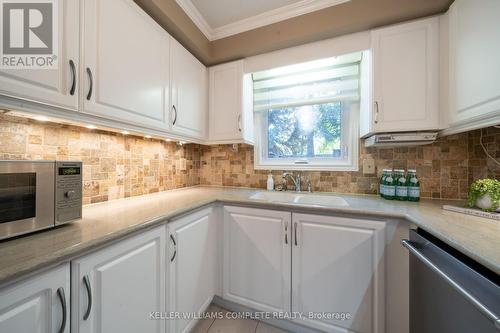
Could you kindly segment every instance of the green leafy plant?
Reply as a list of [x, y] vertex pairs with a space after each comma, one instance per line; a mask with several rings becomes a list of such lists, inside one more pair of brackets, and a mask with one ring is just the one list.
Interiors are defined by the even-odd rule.
[[483, 210], [488, 211], [495, 211], [498, 207], [500, 200], [500, 181], [495, 179], [482, 179], [478, 180], [471, 184], [469, 191], [468, 202], [468, 207], [474, 207], [478, 198], [482, 197], [484, 195], [489, 194], [492, 202], [492, 206]]

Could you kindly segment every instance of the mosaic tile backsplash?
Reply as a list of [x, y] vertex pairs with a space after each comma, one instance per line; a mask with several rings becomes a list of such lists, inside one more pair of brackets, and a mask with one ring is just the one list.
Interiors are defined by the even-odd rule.
[[[83, 160], [83, 202], [86, 204], [139, 195], [199, 184], [199, 145], [178, 146], [174, 143], [148, 139], [77, 127], [45, 123], [2, 115], [0, 119], [0, 159], [67, 160]], [[185, 171], [183, 164], [185, 158]]]
[[[374, 159], [377, 171], [377, 175], [365, 175], [361, 172], [302, 172], [303, 176], [310, 177], [314, 191], [372, 194], [377, 194], [379, 178], [384, 168], [405, 169], [416, 169], [421, 182], [421, 196], [427, 198], [460, 199], [466, 199], [469, 184], [476, 179], [487, 177], [500, 179], [500, 167], [495, 165], [493, 161], [487, 158], [479, 143], [480, 135], [480, 130], [445, 137], [430, 145], [413, 147], [383, 149], [379, 148], [366, 148], [360, 142], [360, 169], [364, 159]], [[240, 145], [236, 151], [230, 146], [222, 146], [201, 147], [201, 156], [200, 183], [206, 185], [243, 186], [247, 187], [266, 188], [268, 170], [253, 170], [253, 147]], [[498, 159], [500, 155], [500, 128], [488, 128], [483, 130], [483, 142], [489, 153]], [[275, 183], [280, 179], [282, 171], [273, 171]]]
[[[84, 164], [84, 204], [92, 203], [196, 185], [214, 185], [265, 188], [268, 171], [253, 169], [253, 147], [239, 144], [236, 151], [231, 145], [203, 146], [192, 144], [181, 146], [174, 143], [71, 126], [46, 123], [4, 115], [0, 115], [0, 159], [82, 160]], [[384, 149], [360, 147], [360, 167], [364, 159], [374, 159], [378, 175], [386, 168], [416, 168], [422, 185], [421, 197], [459, 199], [466, 198], [469, 185], [475, 179], [487, 177], [500, 179], [500, 168], [487, 158], [479, 144], [480, 130], [444, 137], [431, 145], [417, 147]], [[373, 194], [377, 193], [378, 181], [377, 175], [365, 175], [361, 172], [302, 172], [303, 176], [310, 177], [314, 191]], [[500, 128], [483, 129], [483, 142], [491, 155], [500, 158]], [[273, 171], [275, 182], [279, 181], [282, 171]]]

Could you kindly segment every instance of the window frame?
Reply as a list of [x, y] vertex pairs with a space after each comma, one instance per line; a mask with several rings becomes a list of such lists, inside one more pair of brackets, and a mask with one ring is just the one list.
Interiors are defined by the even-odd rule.
[[[351, 101], [342, 113], [342, 141], [345, 147], [342, 151], [342, 156], [347, 155], [347, 157], [342, 159], [331, 157], [299, 158], [271, 158], [267, 157], [268, 145], [268, 138], [267, 131], [268, 125], [266, 115], [268, 111], [259, 111], [254, 113], [255, 133], [254, 156], [254, 170], [289, 170], [312, 171], [359, 171], [359, 125], [360, 101]], [[296, 163], [303, 160], [307, 160], [307, 163]], [[343, 129], [346, 125], [346, 130]]]

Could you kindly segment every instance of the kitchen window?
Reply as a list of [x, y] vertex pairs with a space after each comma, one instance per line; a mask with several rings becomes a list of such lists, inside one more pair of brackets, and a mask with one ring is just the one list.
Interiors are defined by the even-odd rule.
[[352, 171], [358, 169], [358, 121], [360, 93], [359, 92], [361, 52], [350, 54], [253, 73], [254, 105], [256, 132], [255, 157], [255, 169], [320, 170]]

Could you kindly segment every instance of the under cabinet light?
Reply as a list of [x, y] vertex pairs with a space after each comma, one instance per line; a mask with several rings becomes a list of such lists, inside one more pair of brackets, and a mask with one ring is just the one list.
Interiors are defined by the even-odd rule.
[[38, 121], [45, 122], [49, 121], [49, 118], [48, 118], [44, 116], [37, 116], [33, 118]]

